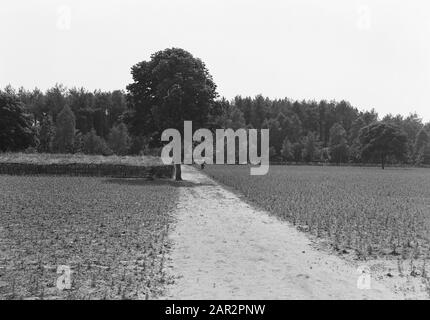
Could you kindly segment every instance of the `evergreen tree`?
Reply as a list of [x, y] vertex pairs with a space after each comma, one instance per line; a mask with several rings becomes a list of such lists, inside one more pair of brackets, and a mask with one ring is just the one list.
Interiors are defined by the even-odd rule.
[[290, 142], [288, 138], [285, 138], [282, 145], [281, 154], [284, 160], [287, 161], [292, 161], [294, 160], [293, 153], [293, 146], [291, 142]]
[[293, 160], [296, 162], [301, 162], [302, 160], [302, 154], [303, 146], [302, 142], [295, 142], [297, 143], [293, 143], [292, 148]]
[[53, 124], [52, 117], [48, 114], [43, 114], [39, 130], [39, 139], [38, 152], [47, 153], [48, 153], [52, 152], [53, 146], [53, 142], [55, 134], [55, 129]]
[[272, 119], [267, 119], [263, 122], [263, 126], [261, 127], [269, 129], [269, 138], [270, 146], [273, 147], [276, 154], [280, 153], [282, 148], [283, 140], [283, 136], [281, 127], [279, 122], [275, 119], [271, 118]]
[[307, 162], [311, 162], [314, 161], [316, 156], [317, 150], [315, 135], [311, 133], [304, 138], [303, 143], [302, 157], [303, 161]]
[[6, 92], [0, 91], [0, 151], [17, 151], [26, 149], [28, 147], [35, 145], [36, 141], [35, 137], [35, 133], [32, 127], [32, 123], [29, 116], [24, 113], [24, 110], [22, 105], [12, 91]]
[[330, 156], [331, 161], [339, 164], [347, 161], [348, 159], [347, 133], [341, 124], [337, 123], [336, 122], [330, 130], [329, 148]]
[[423, 157], [422, 155], [423, 159], [422, 163], [426, 165], [430, 165], [430, 142], [425, 146], [423, 146], [422, 151]]
[[75, 129], [75, 124], [76, 122], [75, 117], [72, 111], [67, 104], [63, 109], [58, 115], [56, 121], [56, 125], [54, 142], [55, 150], [61, 153], [71, 153], [74, 151]]
[[110, 148], [115, 154], [120, 155], [126, 155], [130, 147], [131, 140], [126, 126], [123, 122], [118, 125], [113, 127], [110, 132], [108, 138], [108, 144]]
[[270, 161], [275, 161], [277, 157], [277, 153], [274, 147], [273, 146], [269, 148], [269, 157]]
[[430, 142], [429, 136], [428, 135], [425, 129], [421, 129], [418, 133], [416, 137], [414, 148], [414, 162], [419, 165], [423, 163], [424, 161], [424, 156], [425, 150]]

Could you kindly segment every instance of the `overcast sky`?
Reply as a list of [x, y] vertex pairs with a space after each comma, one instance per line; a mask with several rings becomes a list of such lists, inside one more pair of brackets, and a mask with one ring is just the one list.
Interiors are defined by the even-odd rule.
[[90, 90], [99, 89], [109, 90], [122, 89], [131, 82], [130, 67], [139, 61], [149, 59], [151, 53], [169, 47], [182, 47], [204, 61], [218, 86], [219, 94], [231, 99], [236, 95], [252, 95], [261, 94], [274, 98], [347, 100], [360, 109], [375, 108], [380, 115], [415, 112], [430, 121], [430, 0], [374, 0], [370, 1], [350, 0], [242, 0], [157, 0], [149, 1], [135, 0], [75, 0], [65, 1], [43, 0], [0, 0], [0, 87], [10, 84], [31, 89], [37, 87], [45, 89], [59, 82], [69, 87], [82, 86]]

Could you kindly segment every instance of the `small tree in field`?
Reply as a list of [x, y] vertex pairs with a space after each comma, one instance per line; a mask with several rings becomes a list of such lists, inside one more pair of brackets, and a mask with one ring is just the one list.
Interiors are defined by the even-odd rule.
[[380, 158], [382, 169], [385, 169], [386, 157], [391, 156], [400, 161], [404, 160], [407, 154], [408, 146], [408, 139], [405, 133], [397, 126], [393, 124], [381, 122], [377, 122], [361, 129], [359, 138], [361, 146], [362, 159]]
[[131, 140], [126, 126], [123, 122], [118, 125], [113, 127], [110, 132], [108, 138], [108, 143], [110, 148], [115, 154], [120, 155], [126, 155], [130, 147]]
[[73, 152], [74, 148], [75, 132], [75, 128], [76, 122], [74, 114], [67, 104], [58, 115], [56, 121], [55, 137], [54, 140], [55, 150], [61, 153], [69, 153]]

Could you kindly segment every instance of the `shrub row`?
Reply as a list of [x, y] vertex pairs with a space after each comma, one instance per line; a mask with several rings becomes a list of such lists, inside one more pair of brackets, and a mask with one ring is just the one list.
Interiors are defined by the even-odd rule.
[[[280, 161], [272, 162], [271, 160], [270, 165], [283, 165], [306, 166], [321, 166], [344, 167], [380, 167], [382, 164], [374, 163], [342, 163], [320, 162], [316, 161], [310, 162], [278, 162]], [[390, 164], [386, 164], [386, 167], [399, 168], [430, 168], [430, 165], [424, 165], [426, 164], [418, 165], [399, 163], [392, 163]]]
[[24, 163], [0, 163], [0, 174], [15, 175], [58, 175], [81, 176], [99, 176], [110, 177], [133, 178], [144, 178], [148, 179], [157, 178], [171, 178], [173, 174], [174, 168], [173, 166], [160, 165], [150, 166], [139, 166], [110, 164], [84, 164], [80, 163], [64, 164], [46, 164]]

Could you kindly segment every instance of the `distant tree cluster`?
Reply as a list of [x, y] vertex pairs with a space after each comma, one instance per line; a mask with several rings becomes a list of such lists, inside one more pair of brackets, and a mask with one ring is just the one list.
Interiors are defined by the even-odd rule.
[[15, 90], [9, 86], [0, 92], [0, 151], [17, 151], [30, 147], [39, 152], [47, 152], [101, 154], [138, 154], [160, 145], [160, 137], [163, 130], [168, 128], [183, 129], [183, 120], [192, 120], [194, 128], [231, 128], [235, 130], [241, 128], [270, 129], [270, 159], [276, 162], [316, 162], [349, 163], [378, 162], [384, 167], [386, 163], [430, 164], [430, 123], [425, 124], [415, 113], [406, 117], [389, 115], [379, 120], [376, 111], [361, 111], [346, 101], [294, 101], [288, 98], [271, 100], [260, 95], [252, 98], [237, 96], [231, 101], [218, 97], [215, 84], [204, 63], [183, 49], [171, 48], [154, 53], [149, 61], [142, 61], [132, 67], [133, 82], [127, 86], [127, 93], [119, 90], [111, 92], [96, 91], [90, 92], [82, 88], [67, 89], [60, 84], [43, 92], [37, 89], [30, 91], [23, 89]]
[[99, 154], [108, 155], [113, 154], [124, 155], [129, 153], [131, 140], [127, 127], [123, 122], [123, 115], [127, 109], [126, 98], [123, 91], [104, 92], [100, 91], [90, 92], [82, 88], [78, 89], [74, 88], [68, 89], [61, 85], [57, 85], [43, 92], [38, 89], [29, 91], [22, 88], [16, 90], [9, 86], [0, 92], [0, 138], [1, 151], [20, 151], [30, 148], [34, 151], [48, 153], [72, 153]]
[[8, 150], [15, 151], [19, 150], [24, 146], [29, 146], [35, 143], [34, 137], [35, 135], [29, 118], [27, 114], [25, 114], [23, 107], [18, 98], [13, 95], [0, 91], [0, 151], [4, 151]]
[[253, 98], [238, 96], [231, 101], [223, 99], [216, 102], [221, 113], [212, 119], [213, 125], [217, 127], [246, 128], [270, 128], [270, 157], [274, 161], [351, 163], [372, 162], [386, 164], [384, 163], [430, 164], [430, 123], [424, 124], [417, 114], [411, 114], [407, 117], [387, 115], [381, 120], [375, 111], [361, 111], [344, 101], [293, 101], [289, 99], [272, 100], [259, 95]]
[[[237, 96], [231, 102], [223, 98], [215, 100], [213, 104], [204, 106], [206, 117], [201, 119], [200, 125], [212, 128], [266, 128], [270, 129], [270, 155], [272, 161], [307, 162], [357, 163], [369, 161], [413, 164], [417, 165], [430, 164], [430, 123], [424, 124], [417, 114], [412, 114], [407, 117], [389, 115], [379, 120], [376, 111], [360, 111], [345, 101], [293, 101], [289, 99], [273, 100], [259, 95], [253, 98]], [[133, 108], [127, 102], [127, 95], [121, 91], [106, 92], [98, 91], [92, 93], [82, 89], [66, 89], [61, 85], [57, 85], [43, 93], [37, 89], [30, 91], [8, 87], [0, 93], [0, 151], [16, 151], [32, 147], [39, 152], [102, 154], [139, 154], [161, 133], [162, 128], [175, 122], [173, 115], [183, 120], [192, 118], [174, 112], [174, 103], [164, 99], [161, 107], [156, 111], [158, 120], [150, 121], [144, 117], [150, 111]], [[141, 89], [135, 85], [132, 89], [136, 100]], [[198, 103], [192, 112], [202, 117]], [[163, 91], [162, 95], [172, 94], [167, 86]], [[170, 116], [162, 117], [162, 112], [167, 112]], [[215, 98], [213, 85], [211, 98]], [[182, 122], [176, 120], [178, 129]], [[161, 120], [173, 122], [165, 124]], [[135, 73], [140, 72], [136, 66]], [[130, 136], [129, 129], [134, 134]]]

